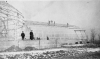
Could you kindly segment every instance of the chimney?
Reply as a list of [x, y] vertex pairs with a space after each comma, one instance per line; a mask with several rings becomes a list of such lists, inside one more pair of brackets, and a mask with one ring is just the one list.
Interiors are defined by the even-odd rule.
[[54, 20], [54, 24], [55, 26], [55, 22]]
[[55, 20], [54, 23], [55, 25]]
[[52, 19], [51, 22], [52, 23], [53, 23]]
[[50, 21], [48, 21], [48, 26], [50, 23]]
[[67, 24], [67, 28], [69, 26], [68, 22]]

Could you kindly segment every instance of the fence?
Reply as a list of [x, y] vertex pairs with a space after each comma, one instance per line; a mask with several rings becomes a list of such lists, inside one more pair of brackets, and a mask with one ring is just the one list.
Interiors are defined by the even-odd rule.
[[8, 48], [13, 45], [17, 46], [23, 49], [26, 47], [31, 46], [29, 47], [34, 47], [38, 49], [52, 48], [57, 47], [61, 47], [62, 44], [66, 43], [71, 44], [69, 43], [73, 43], [77, 40], [66, 39], [62, 39], [64, 40], [60, 39], [46, 40], [31, 40], [27, 39], [29, 40], [4, 40], [0, 41], [0, 49], [3, 50]]

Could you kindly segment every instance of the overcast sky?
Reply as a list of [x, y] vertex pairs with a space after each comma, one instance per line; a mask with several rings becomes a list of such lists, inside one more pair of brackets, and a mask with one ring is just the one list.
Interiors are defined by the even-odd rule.
[[8, 1], [8, 3], [12, 5], [17, 9], [24, 15], [26, 21], [27, 20], [37, 21], [44, 22], [48, 22], [48, 20], [52, 20], [56, 22], [56, 23], [67, 24], [67, 23], [78, 26], [85, 29], [90, 29], [94, 28], [98, 30], [100, 30], [100, 1], [96, 0], [84, 0], [86, 1], [79, 0], [75, 1], [77, 0], [73, 1], [74, 0], [70, 1], [71, 0], [66, 1], [62, 0], [64, 1], [60, 0], [62, 1]]

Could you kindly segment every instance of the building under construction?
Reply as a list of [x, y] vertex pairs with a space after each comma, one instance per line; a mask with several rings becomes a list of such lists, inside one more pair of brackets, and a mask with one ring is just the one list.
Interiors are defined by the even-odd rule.
[[[4, 44], [3, 48], [8, 48], [9, 46], [16, 45], [20, 47], [32, 46], [38, 48], [46, 48], [61, 46], [61, 45], [66, 43], [66, 44], [70, 45], [68, 44], [75, 44], [76, 42], [80, 44], [80, 42], [83, 43], [87, 40], [87, 37], [85, 33], [85, 30], [79, 28], [79, 27], [73, 25], [67, 24], [69, 23], [65, 24], [58, 24], [54, 22], [56, 21], [48, 21], [47, 23], [45, 22], [28, 21], [24, 21], [24, 17], [22, 16], [21, 12], [20, 12], [12, 6], [6, 2], [4, 1], [0, 1], [0, 42], [1, 40], [0, 44], [1, 42], [0, 46], [2, 46], [2, 44]], [[30, 30], [33, 30], [33, 35], [34, 33], [35, 40], [32, 40], [32, 42], [29, 38], [29, 34]], [[25, 33], [25, 39], [24, 42], [21, 38], [21, 32], [24, 31]], [[37, 37], [41, 38], [39, 39], [41, 40], [37, 40]]]
[[[0, 37], [2, 38], [9, 38], [16, 39], [17, 34], [23, 26], [23, 22], [24, 23], [22, 14], [16, 9], [12, 6], [6, 2], [4, 1], [0, 1]], [[3, 39], [3, 40], [4, 40], [5, 39]]]

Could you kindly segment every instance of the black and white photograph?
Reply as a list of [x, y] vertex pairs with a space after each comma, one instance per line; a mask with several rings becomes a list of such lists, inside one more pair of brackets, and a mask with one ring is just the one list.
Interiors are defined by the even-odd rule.
[[0, 59], [100, 59], [100, 0], [0, 0]]

